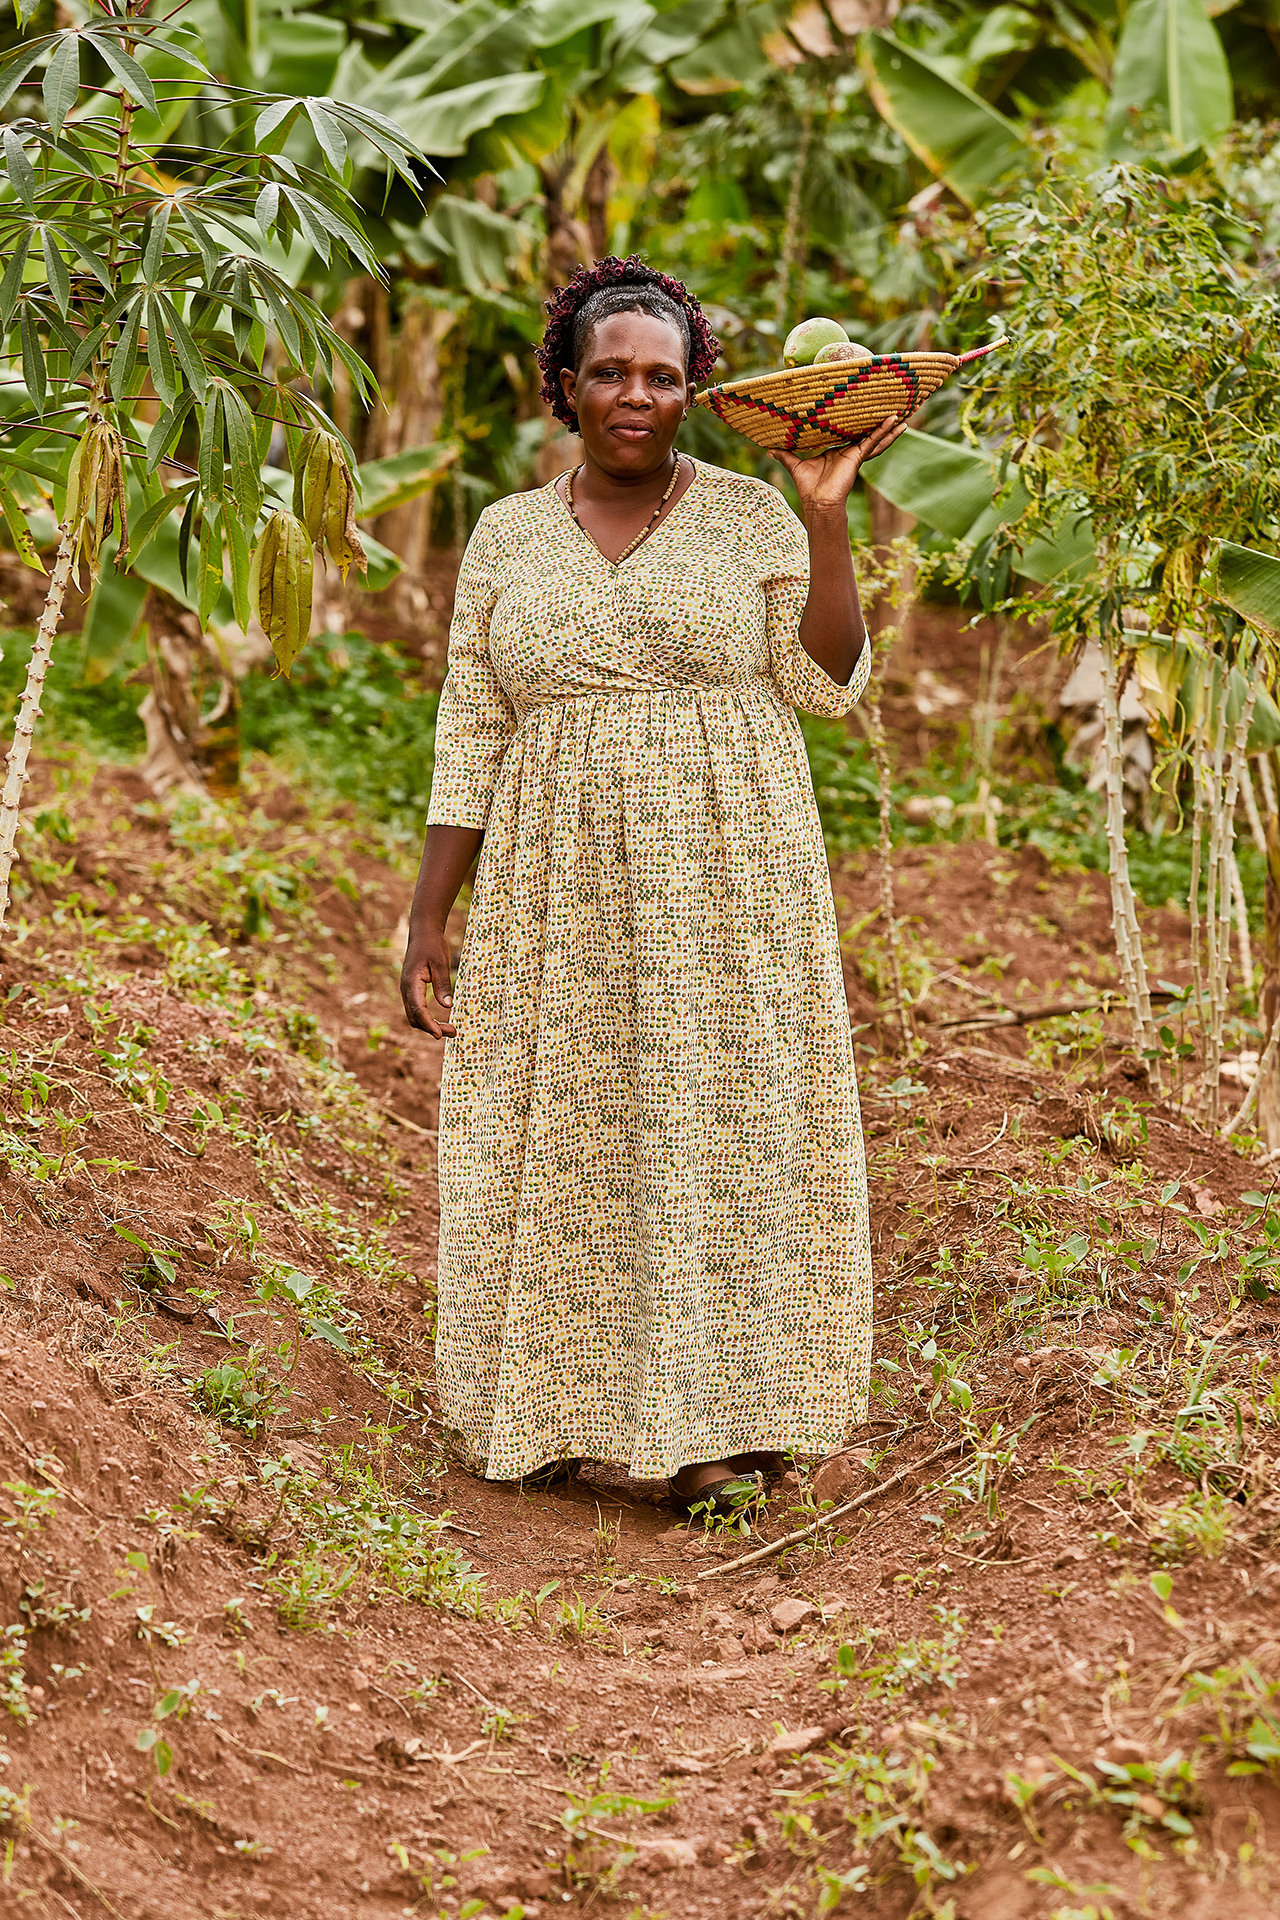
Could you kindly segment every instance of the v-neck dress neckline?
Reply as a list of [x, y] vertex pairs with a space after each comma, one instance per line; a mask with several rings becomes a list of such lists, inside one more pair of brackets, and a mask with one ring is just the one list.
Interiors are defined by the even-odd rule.
[[551, 492], [568, 523], [601, 561], [615, 573], [620, 573], [642, 554], [653, 545], [654, 540], [672, 524], [688, 496], [698, 486], [701, 475], [701, 464], [692, 456], [684, 453], [681, 457], [689, 460], [693, 470], [688, 486], [674, 499], [669, 510], [634, 550], [618, 561], [612, 560], [603, 553], [594, 539], [575, 517], [561, 493], [557, 479], [549, 483]]

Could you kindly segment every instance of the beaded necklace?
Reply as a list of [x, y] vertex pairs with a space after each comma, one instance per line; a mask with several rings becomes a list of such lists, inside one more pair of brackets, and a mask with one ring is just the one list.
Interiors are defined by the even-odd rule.
[[[671, 479], [648, 522], [637, 535], [623, 550], [612, 564], [619, 566], [635, 552], [654, 528], [673, 492], [681, 470], [681, 454], [676, 454]], [[573, 497], [573, 481], [583, 469], [581, 465], [569, 473], [566, 480], [566, 502], [572, 517], [581, 530], [586, 533], [575, 507]]]

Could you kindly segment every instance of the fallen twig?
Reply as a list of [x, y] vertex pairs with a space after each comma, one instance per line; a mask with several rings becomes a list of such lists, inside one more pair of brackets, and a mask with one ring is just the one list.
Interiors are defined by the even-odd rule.
[[305, 1777], [309, 1777], [310, 1769], [299, 1765], [271, 1751], [253, 1748], [241, 1741], [225, 1727], [219, 1727], [215, 1730], [219, 1736], [232, 1744], [248, 1756], [271, 1763]]
[[500, 1709], [490, 1700], [464, 1675], [459, 1672], [450, 1670], [448, 1677], [460, 1683], [473, 1693], [491, 1713], [500, 1713]]
[[30, 1823], [23, 1827], [23, 1838], [29, 1843], [34, 1843], [43, 1853], [87, 1892], [116, 1920], [125, 1920], [119, 1911], [103, 1893], [64, 1852], [43, 1838]]
[[[821, 1515], [809, 1525], [736, 1559], [705, 1569], [694, 1575], [694, 1582], [700, 1582], [760, 1562], [810, 1537], [903, 1482], [914, 1473], [970, 1445], [980, 1435], [966, 1433], [903, 1468], [850, 1501]], [[1059, 1396], [1025, 1422], [1019, 1430], [1020, 1436], [1031, 1426], [1075, 1397], [1070, 1391]]]
[[84, 1512], [91, 1515], [92, 1509], [73, 1491], [48, 1470], [44, 1463], [46, 1456], [38, 1455], [34, 1450], [33, 1443], [28, 1440], [4, 1411], [0, 1408], [0, 1416], [19, 1442], [29, 1467], [47, 1481], [60, 1495], [69, 1499]]
[[965, 1447], [971, 1436], [963, 1435], [904, 1467], [888, 1479], [874, 1486], [852, 1500], [820, 1516], [809, 1525], [736, 1559], [703, 1570], [693, 1577], [698, 1582], [742, 1568], [770, 1557], [811, 1536], [896, 1486], [921, 1469]]
[[[1001, 1126], [995, 1136], [983, 1146], [975, 1149], [973, 1159], [984, 1155], [992, 1149], [1003, 1138], [1008, 1126], [1008, 1113], [1007, 1108], [1003, 1113]], [[972, 1161], [963, 1164], [972, 1165]]]
[[434, 1139], [438, 1137], [438, 1129], [427, 1129], [393, 1110], [390, 1106], [380, 1102], [373, 1102], [384, 1116], [410, 1132], [425, 1138]]
[[[1000, 1011], [933, 1023], [941, 1030], [956, 1030], [969, 1028], [1023, 1027], [1048, 1019], [1095, 1011], [1110, 1012], [1123, 1005], [1123, 997], [1117, 994], [1090, 1001], [1066, 1002], [1033, 1009], [1014, 1009], [997, 1002]], [[1151, 1001], [1168, 1000], [1174, 996], [1167, 990], [1153, 989], [1150, 994]]]

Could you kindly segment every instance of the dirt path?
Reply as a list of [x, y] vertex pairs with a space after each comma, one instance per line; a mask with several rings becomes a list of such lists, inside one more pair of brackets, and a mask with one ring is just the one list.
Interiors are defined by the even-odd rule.
[[[911, 1066], [876, 1053], [874, 887], [856, 863], [835, 873], [863, 1063], [878, 1275], [874, 1418], [849, 1454], [783, 1484], [747, 1537], [679, 1527], [660, 1489], [599, 1468], [554, 1495], [483, 1484], [449, 1463], [431, 1391], [436, 1051], [398, 1027], [390, 951], [407, 890], [339, 820], [295, 815], [266, 795], [258, 823], [171, 825], [119, 780], [67, 797], [28, 860], [30, 929], [5, 966], [5, 1178], [0, 1187], [0, 1597], [1, 1605], [0, 1910], [52, 1916], [483, 1916], [615, 1911], [635, 1918], [847, 1913], [979, 1916], [1271, 1915], [1280, 1900], [1280, 1702], [1277, 1318], [1266, 1256], [1280, 1232], [1250, 1194], [1260, 1173], [1124, 1078], [1098, 1027], [1096, 1060], [1053, 1028], [952, 1028], [946, 1022], [1096, 993], [1109, 979], [1102, 884], [973, 846], [913, 852], [899, 875], [930, 1046]], [[866, 1492], [871, 1500], [800, 1548], [739, 1572], [732, 1560]], [[948, 1441], [956, 1451], [921, 1472], [902, 1471]]]

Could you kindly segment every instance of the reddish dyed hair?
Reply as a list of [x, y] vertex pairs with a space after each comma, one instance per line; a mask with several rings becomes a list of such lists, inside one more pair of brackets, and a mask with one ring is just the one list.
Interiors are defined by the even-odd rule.
[[[564, 394], [559, 375], [564, 368], [577, 369], [586, 337], [594, 320], [615, 312], [642, 311], [672, 321], [684, 335], [687, 378], [695, 386], [707, 380], [720, 353], [720, 342], [711, 330], [698, 300], [679, 280], [648, 267], [636, 254], [624, 260], [611, 255], [579, 269], [572, 280], [545, 303], [548, 319], [541, 345], [534, 351], [543, 374], [542, 395], [555, 417], [576, 433], [578, 426], [577, 415]], [[592, 313], [583, 313], [590, 301]]]

